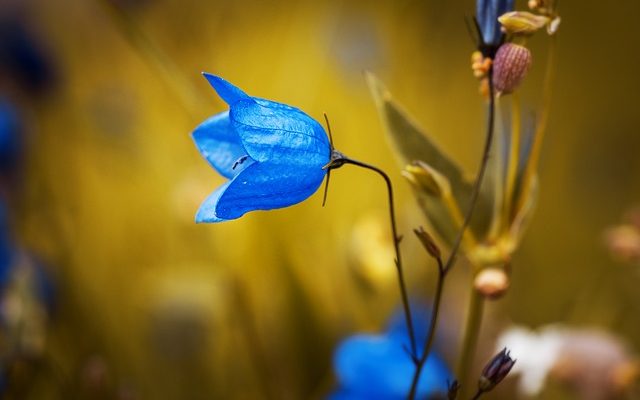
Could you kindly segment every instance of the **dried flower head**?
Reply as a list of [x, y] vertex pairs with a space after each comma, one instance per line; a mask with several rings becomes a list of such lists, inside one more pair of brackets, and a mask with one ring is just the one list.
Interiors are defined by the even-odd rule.
[[531, 64], [531, 53], [526, 47], [511, 43], [505, 43], [498, 49], [493, 65], [493, 83], [497, 94], [507, 94], [515, 91], [526, 75]]

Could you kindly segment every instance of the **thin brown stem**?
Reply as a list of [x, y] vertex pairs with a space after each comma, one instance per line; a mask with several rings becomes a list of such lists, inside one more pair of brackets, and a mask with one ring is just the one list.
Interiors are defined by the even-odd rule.
[[395, 212], [393, 189], [391, 181], [389, 177], [384, 171], [377, 167], [366, 163], [351, 159], [339, 154], [339, 158], [332, 160], [333, 166], [330, 164], [328, 169], [333, 169], [341, 166], [344, 164], [349, 164], [373, 171], [382, 177], [385, 181], [387, 187], [389, 207], [390, 222], [391, 226], [395, 253], [395, 264], [397, 272], [400, 289], [404, 312], [410, 343], [410, 355], [413, 361], [417, 363], [417, 349], [413, 322], [404, 275], [399, 246], [401, 239], [397, 232], [397, 228]]
[[437, 258], [438, 266], [438, 278], [434, 300], [433, 309], [429, 326], [428, 334], [425, 340], [424, 349], [420, 358], [417, 363], [410, 390], [408, 397], [410, 399], [415, 399], [419, 380], [422, 370], [426, 362], [432, 348], [436, 330], [440, 307], [444, 285], [445, 279], [447, 272], [445, 269], [441, 258]]
[[493, 141], [495, 109], [495, 100], [492, 77], [492, 70], [488, 72], [489, 88], [489, 113], [487, 130], [483, 154], [470, 199], [470, 203], [461, 228], [457, 236], [446, 263], [443, 265], [442, 260], [438, 258], [438, 263], [439, 273], [430, 325], [423, 352], [417, 364], [409, 394], [407, 399], [411, 400], [415, 399], [420, 376], [424, 366], [427, 360], [433, 344], [443, 289], [445, 279], [446, 275], [453, 266], [455, 261], [456, 255], [459, 249], [466, 230], [471, 220], [478, 198], [490, 155], [491, 146]]
[[483, 180], [489, 161], [494, 132], [495, 108], [495, 99], [492, 75], [492, 69], [488, 71], [489, 101], [489, 112], [487, 130], [483, 153], [478, 173], [475, 181], [470, 199], [469, 206], [462, 226], [456, 238], [444, 268], [447, 272], [453, 266], [456, 256], [461, 244], [465, 231], [469, 225], [478, 199]]

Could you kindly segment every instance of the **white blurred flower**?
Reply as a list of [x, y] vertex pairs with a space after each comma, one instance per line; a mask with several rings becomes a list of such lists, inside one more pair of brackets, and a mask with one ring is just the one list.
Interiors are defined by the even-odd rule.
[[621, 340], [608, 333], [594, 329], [576, 329], [558, 325], [550, 325], [540, 329], [536, 332], [523, 327], [513, 327], [504, 332], [497, 341], [496, 349], [507, 347], [517, 362], [510, 376], [519, 376], [519, 389], [521, 393], [530, 396], [538, 395], [542, 390], [548, 378], [568, 385], [574, 389], [581, 399], [590, 400], [608, 399], [625, 390], [638, 376], [638, 361], [631, 356]]
[[511, 377], [519, 376], [519, 390], [526, 395], [533, 396], [541, 392], [545, 384], [548, 375], [558, 358], [560, 349], [562, 345], [562, 334], [554, 328], [548, 328], [540, 334], [526, 328], [515, 326], [506, 331], [498, 338], [496, 349], [509, 348], [512, 356], [517, 361], [510, 375]]

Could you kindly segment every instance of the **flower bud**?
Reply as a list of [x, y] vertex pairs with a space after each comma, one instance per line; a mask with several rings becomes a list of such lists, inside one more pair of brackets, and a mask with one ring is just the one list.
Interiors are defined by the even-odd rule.
[[435, 197], [442, 197], [449, 194], [451, 191], [450, 185], [448, 179], [443, 175], [427, 164], [421, 161], [415, 161], [414, 163], [406, 166], [402, 173], [402, 174], [415, 188]]
[[474, 280], [474, 288], [483, 296], [490, 299], [496, 299], [502, 296], [508, 289], [510, 285], [510, 281], [508, 275], [504, 270], [496, 268], [486, 268], [477, 274]]
[[511, 93], [518, 87], [526, 75], [531, 63], [531, 53], [526, 47], [511, 43], [505, 43], [497, 51], [493, 64], [493, 84], [498, 95]]
[[448, 384], [448, 388], [447, 399], [450, 400], [455, 400], [457, 399], [460, 387], [461, 386], [457, 380], [454, 380], [454, 381]]
[[418, 238], [421, 242], [423, 246], [432, 257], [437, 259], [441, 259], [441, 252], [439, 248], [435, 242], [432, 236], [421, 227], [418, 229], [414, 229], [414, 232]]
[[490, 391], [505, 378], [515, 364], [515, 360], [512, 359], [508, 350], [505, 347], [501, 352], [494, 356], [493, 358], [484, 368], [478, 384], [480, 392], [486, 392]]
[[509, 34], [520, 35], [529, 35], [534, 33], [542, 28], [549, 23], [550, 19], [548, 17], [536, 15], [528, 12], [521, 12], [515, 11], [504, 14], [497, 19], [502, 25], [504, 31]]

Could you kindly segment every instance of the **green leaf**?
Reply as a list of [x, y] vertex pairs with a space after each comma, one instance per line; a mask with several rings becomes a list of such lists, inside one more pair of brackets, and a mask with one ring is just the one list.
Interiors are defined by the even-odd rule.
[[[392, 97], [390, 93], [382, 83], [374, 74], [367, 72], [366, 79], [385, 127], [385, 130], [402, 167], [416, 160], [424, 161], [435, 170], [447, 177], [454, 197], [463, 213], [467, 210], [472, 189], [472, 183], [465, 179], [462, 168], [445, 153], [441, 150], [439, 146], [419, 128], [417, 124], [402, 107]], [[457, 231], [444, 207], [436, 197], [424, 193], [417, 199], [429, 219], [445, 241], [451, 243], [451, 231], [454, 237]], [[472, 220], [471, 227], [474, 232], [484, 234], [488, 228], [492, 213], [492, 206], [482, 194], [478, 201]]]

